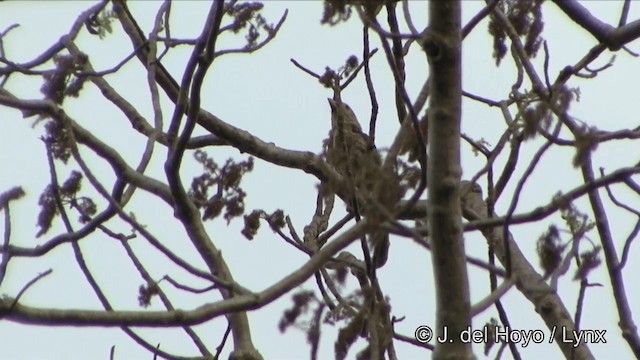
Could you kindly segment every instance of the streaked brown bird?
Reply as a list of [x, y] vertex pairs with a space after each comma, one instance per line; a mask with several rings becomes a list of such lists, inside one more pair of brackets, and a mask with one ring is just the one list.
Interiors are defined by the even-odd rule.
[[[371, 217], [379, 221], [384, 221], [384, 217], [373, 206], [369, 206], [367, 198], [379, 201], [381, 200], [381, 191], [388, 191], [380, 184], [384, 179], [381, 163], [381, 157], [368, 135], [363, 133], [360, 124], [351, 108], [340, 100], [328, 99], [331, 109], [331, 129], [329, 133], [329, 137], [325, 142], [325, 151], [327, 162], [335, 168], [343, 177], [346, 185], [342, 192], [346, 197], [350, 211], [356, 211], [364, 217]], [[377, 268], [381, 267], [387, 262], [389, 246], [389, 233], [381, 229], [376, 229], [369, 236], [369, 243], [373, 251], [372, 263]], [[381, 201], [384, 206], [386, 201]], [[367, 194], [362, 196], [356, 194]]]

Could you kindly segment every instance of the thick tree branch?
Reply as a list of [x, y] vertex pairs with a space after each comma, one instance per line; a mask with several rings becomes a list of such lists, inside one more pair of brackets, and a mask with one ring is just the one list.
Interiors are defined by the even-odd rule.
[[577, 1], [573, 0], [554, 0], [555, 4], [576, 23], [593, 35], [598, 41], [605, 44], [610, 50], [614, 51], [618, 50], [626, 44], [640, 37], [640, 19], [616, 28], [603, 22], [593, 15]]
[[[535, 309], [555, 335], [556, 342], [567, 358], [576, 359], [594, 359], [587, 345], [583, 342], [576, 347], [573, 342], [566, 342], [566, 339], [573, 339], [572, 331], [575, 327], [571, 316], [558, 295], [545, 281], [533, 267], [522, 252], [510, 233], [508, 235], [508, 246], [505, 246], [504, 232], [497, 228], [486, 228], [482, 230], [490, 248], [491, 247], [504, 266], [507, 251], [510, 251], [511, 267], [511, 279], [515, 280], [515, 284], [519, 291], [534, 305]], [[468, 220], [485, 221], [487, 212], [486, 204], [482, 199], [482, 194], [475, 192], [468, 192], [464, 200], [466, 210], [464, 214]], [[564, 328], [569, 337], [562, 334]]]
[[[275, 144], [266, 142], [244, 130], [237, 128], [223, 121], [205, 110], [201, 109], [199, 113], [198, 124], [213, 134], [223, 139], [241, 152], [246, 152], [273, 164], [302, 170], [315, 176], [322, 182], [331, 181], [339, 183], [340, 176], [318, 156], [312, 152], [288, 150], [277, 146]], [[129, 36], [134, 48], [141, 48], [139, 56], [142, 64], [146, 66], [146, 49], [143, 45], [147, 41], [123, 3], [114, 3], [114, 9], [118, 15], [125, 31]], [[164, 67], [158, 62], [157, 75], [157, 81], [171, 100], [175, 103], [178, 98], [179, 86]]]
[[[423, 39], [422, 44], [430, 65], [430, 100], [428, 118], [428, 147], [429, 153], [427, 169], [428, 201], [429, 210], [427, 218], [432, 248], [431, 252], [436, 289], [436, 334], [441, 337], [445, 329], [451, 334], [460, 334], [471, 325], [469, 285], [466, 266], [460, 207], [460, 133], [462, 90], [461, 49], [462, 45], [461, 24], [461, 1], [431, 1], [429, 7], [429, 30]], [[453, 335], [450, 342], [437, 343], [433, 355], [433, 359], [474, 359], [470, 343], [461, 342], [457, 335]]]
[[104, 311], [82, 310], [69, 310], [38, 308], [15, 304], [12, 298], [0, 298], [0, 318], [26, 324], [36, 324], [58, 326], [131, 326], [154, 327], [197, 325], [219, 316], [223, 316], [231, 312], [244, 311], [263, 307], [303, 283], [323, 266], [334, 256], [360, 237], [370, 225], [365, 219], [348, 230], [334, 240], [326, 244], [303, 265], [279, 281], [259, 293], [240, 295], [214, 303], [204, 305], [192, 310], [158, 311]]
[[[589, 191], [589, 200], [594, 214], [596, 225], [600, 239], [613, 291], [613, 299], [615, 302], [620, 320], [619, 325], [623, 336], [636, 357], [640, 359], [640, 337], [638, 333], [638, 329], [633, 319], [633, 314], [629, 305], [627, 294], [622, 276], [622, 272], [619, 266], [619, 260], [605, 209], [597, 189], [593, 189]], [[587, 156], [582, 165], [582, 172], [585, 182], [593, 182], [595, 177], [591, 160], [591, 155]]]

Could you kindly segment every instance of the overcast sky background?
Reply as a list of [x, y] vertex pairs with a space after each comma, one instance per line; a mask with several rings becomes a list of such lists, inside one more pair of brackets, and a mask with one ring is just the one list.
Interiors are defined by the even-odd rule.
[[[203, 91], [203, 107], [225, 121], [285, 148], [318, 152], [331, 124], [327, 102], [330, 92], [291, 64], [290, 57], [321, 74], [326, 65], [336, 68], [352, 53], [362, 59], [361, 28], [357, 19], [333, 28], [320, 25], [322, 2], [266, 1], [263, 13], [272, 24], [289, 8], [288, 18], [275, 40], [253, 55], [227, 55], [214, 62]], [[41, 124], [35, 128], [16, 111], [0, 107], [0, 192], [20, 184], [28, 195], [11, 205], [13, 245], [36, 246], [64, 231], [58, 224], [42, 238], [35, 238], [38, 196], [50, 181], [44, 148], [38, 137], [44, 132]], [[150, 354], [117, 329], [26, 326], [0, 319], [0, 357], [8, 359], [70, 359], [107, 358], [112, 345], [116, 346], [116, 359], [152, 358]], [[263, 224], [258, 236], [251, 242], [240, 236], [241, 218], [227, 224], [223, 219], [205, 224], [213, 240], [220, 247], [238, 283], [258, 292], [303, 264], [307, 257], [281, 240]], [[619, 51], [614, 66], [592, 80], [571, 79], [569, 86], [581, 88], [580, 102], [572, 104], [571, 115], [604, 131], [638, 126], [638, 59]], [[379, 273], [381, 285], [389, 294], [394, 315], [407, 317], [395, 327], [398, 332], [411, 336], [418, 325], [435, 325], [430, 255], [404, 238], [393, 239], [389, 262]], [[54, 273], [39, 282], [20, 299], [30, 306], [101, 309], [100, 305], [79, 271], [68, 245], [40, 259], [13, 258], [0, 293], [13, 296], [37, 274], [52, 267]], [[21, 63], [33, 59], [68, 31], [78, 14], [94, 4], [88, 1], [58, 2], [26, 2], [0, 3], [0, 31], [13, 23], [22, 24], [3, 39], [7, 58]], [[282, 169], [258, 160], [254, 171], [246, 176], [242, 186], [248, 193], [246, 212], [259, 207], [268, 212], [281, 208], [289, 215], [300, 234], [314, 212], [317, 180], [297, 170]], [[138, 163], [146, 141], [92, 85], [86, 84], [80, 99], [66, 99], [65, 110], [79, 122], [122, 153], [133, 167]], [[89, 266], [117, 309], [138, 310], [137, 289], [142, 284], [118, 242], [96, 232], [81, 243]], [[464, 42], [463, 54], [464, 90], [495, 100], [506, 98], [514, 78], [514, 64], [509, 57], [496, 69], [485, 19]], [[283, 335], [276, 329], [281, 314], [291, 303], [289, 294], [249, 315], [255, 345], [266, 359], [307, 359], [309, 350], [303, 330], [291, 329]], [[604, 264], [589, 279], [604, 286], [588, 289], [581, 325], [583, 329], [605, 329], [608, 343], [589, 346], [596, 358], [633, 358], [621, 336]], [[556, 192], [569, 190], [581, 183], [581, 174], [571, 165], [575, 150], [555, 147], [547, 154], [527, 185], [516, 212], [524, 212], [547, 203]], [[561, 68], [578, 62], [597, 42], [569, 20], [549, 1], [544, 5], [545, 37], [551, 53], [550, 74], [553, 80]], [[202, 264], [168, 206], [139, 190], [130, 205], [138, 220], [175, 251], [202, 268]], [[514, 329], [543, 330], [546, 336], [544, 344], [532, 344], [520, 351], [524, 358], [561, 358], [557, 345], [547, 343], [549, 332], [532, 305], [514, 288], [503, 299]], [[392, 78], [381, 50], [371, 61], [380, 108], [377, 139], [379, 149], [389, 145], [397, 130]], [[82, 30], [77, 42], [97, 70], [110, 69], [133, 50], [117, 21], [113, 33], [101, 41]], [[137, 60], [132, 60], [119, 72], [106, 79], [148, 119], [153, 119], [146, 76]], [[484, 139], [493, 147], [503, 130], [503, 121], [498, 110], [464, 99], [462, 131], [475, 139]], [[180, 1], [172, 6], [172, 36], [190, 39], [199, 34], [210, 3]], [[594, 166], [610, 171], [639, 162], [638, 152], [631, 142], [602, 144], [594, 156]], [[167, 273], [193, 287], [205, 285], [173, 267], [140, 237], [130, 242], [157, 280]], [[135, 329], [141, 335], [164, 350], [185, 355], [197, 355], [196, 349], [180, 330]], [[511, 226], [513, 236], [525, 254], [535, 254], [535, 241], [550, 223], [563, 224], [558, 214], [532, 225]], [[415, 46], [407, 62], [407, 89], [414, 97], [428, 75], [425, 55]], [[371, 109], [362, 74], [343, 94], [365, 127]], [[640, 292], [632, 277], [640, 267], [636, 245], [624, 272], [628, 299], [637, 321], [640, 308]], [[583, 5], [608, 24], [617, 24], [622, 2], [583, 1]], [[39, 78], [15, 77], [5, 86], [19, 97], [41, 99]], [[149, 32], [160, 1], [136, 1], [128, 5], [144, 31]], [[636, 220], [609, 206], [612, 232], [620, 248]], [[189, 309], [221, 298], [214, 292], [199, 296], [184, 295], [164, 285], [177, 308]], [[217, 319], [196, 328], [203, 339], [215, 348], [224, 332], [226, 321]], [[572, 271], [560, 281], [559, 290], [566, 307], [574, 314], [577, 288]], [[489, 293], [486, 273], [469, 266], [473, 303]], [[163, 62], [178, 80], [191, 50], [185, 47], [172, 51]], [[87, 150], [82, 153], [104, 184], [111, 189], [111, 168]], [[468, 254], [485, 259], [487, 243], [478, 233], [465, 234]], [[464, 179], [471, 178], [484, 164], [463, 144]], [[336, 329], [324, 326], [320, 358], [332, 358]], [[430, 353], [398, 342], [397, 349], [399, 359], [428, 358]], [[158, 145], [148, 174], [162, 180], [165, 151]], [[426, 25], [426, 2], [412, 1], [413, 19], [419, 29]], [[244, 160], [248, 156], [232, 149], [206, 149], [221, 164], [228, 156]], [[483, 7], [483, 1], [464, 1], [463, 25]], [[518, 175], [541, 143], [539, 139], [525, 143]], [[181, 169], [186, 185], [202, 171], [190, 158]], [[221, 37], [219, 48], [243, 46], [243, 35]], [[479, 328], [496, 313], [492, 308], [473, 319], [473, 328]], [[616, 194], [638, 209], [638, 198], [618, 187]], [[632, 1], [629, 20], [640, 18], [640, 8]], [[505, 213], [510, 197], [505, 195], [495, 211]], [[129, 227], [115, 220], [112, 230], [127, 232]], [[165, 126], [173, 110], [164, 99]], [[612, 55], [606, 52], [593, 65], [604, 65]], [[542, 51], [534, 63], [542, 75]], [[69, 166], [60, 169], [62, 179], [75, 167]], [[339, 205], [331, 220], [336, 221], [344, 208]], [[483, 358], [481, 344], [474, 347], [478, 358]], [[594, 230], [587, 235], [596, 243], [600, 242]], [[304, 287], [315, 289], [313, 278]], [[364, 346], [361, 341], [348, 358]], [[537, 256], [528, 257], [537, 268]], [[159, 300], [150, 309], [161, 310]], [[637, 41], [628, 46], [638, 52]], [[233, 347], [228, 343], [223, 356]]]

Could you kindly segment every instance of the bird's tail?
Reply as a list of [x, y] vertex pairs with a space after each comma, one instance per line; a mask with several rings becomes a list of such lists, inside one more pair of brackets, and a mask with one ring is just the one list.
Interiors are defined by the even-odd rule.
[[370, 234], [369, 238], [369, 242], [372, 249], [372, 263], [375, 268], [381, 268], [387, 262], [389, 251], [390, 242], [389, 241], [389, 233], [381, 229], [377, 230]]

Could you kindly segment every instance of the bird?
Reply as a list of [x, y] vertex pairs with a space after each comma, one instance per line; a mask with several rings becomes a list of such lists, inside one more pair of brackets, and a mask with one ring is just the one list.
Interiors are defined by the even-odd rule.
[[[328, 101], [331, 108], [331, 128], [324, 147], [327, 161], [344, 179], [343, 188], [340, 189], [347, 203], [349, 210], [365, 217], [373, 218], [373, 221], [384, 221], [385, 217], [380, 215], [375, 206], [367, 204], [370, 199], [379, 200], [381, 191], [393, 190], [393, 187], [384, 190], [383, 184], [388, 177], [383, 174], [381, 157], [369, 136], [364, 133], [354, 112], [347, 104], [338, 99], [329, 98]], [[370, 233], [368, 241], [373, 253], [372, 263], [375, 268], [380, 268], [385, 264], [388, 258], [389, 244], [389, 233], [378, 227]]]

